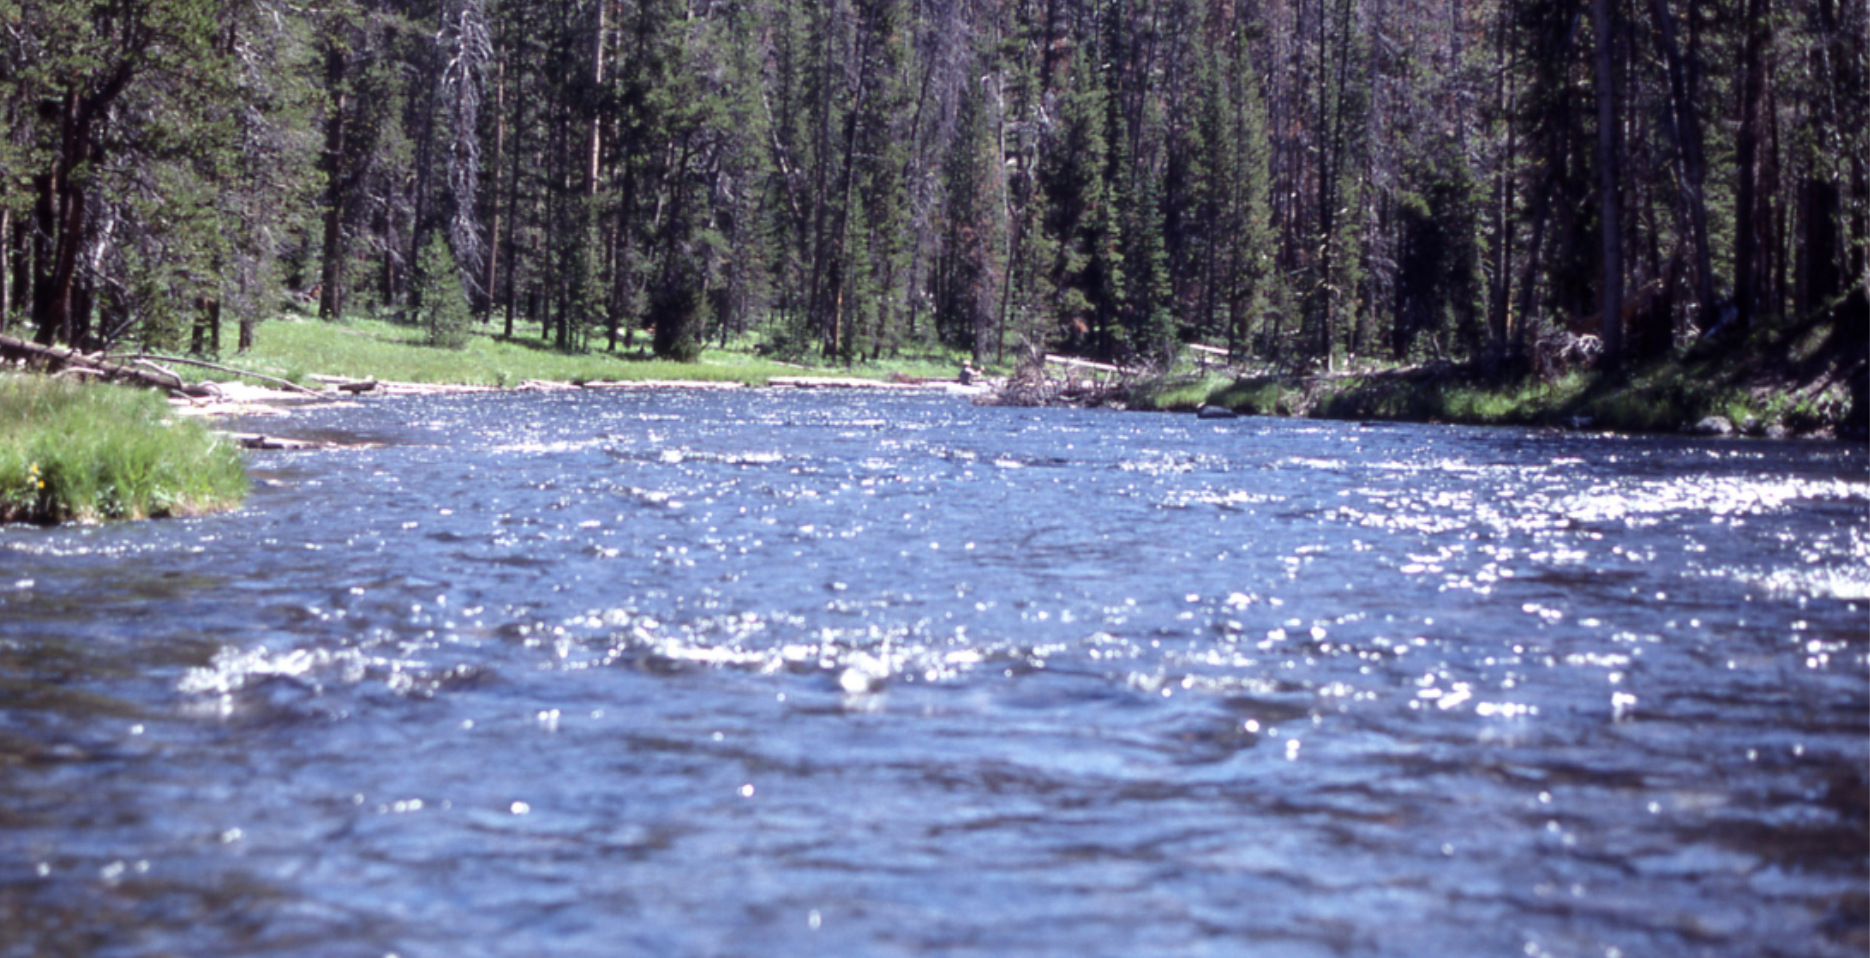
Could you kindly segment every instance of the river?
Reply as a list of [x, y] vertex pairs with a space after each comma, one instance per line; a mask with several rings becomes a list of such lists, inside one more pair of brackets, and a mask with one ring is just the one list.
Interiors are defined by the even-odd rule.
[[745, 390], [474, 395], [373, 400], [245, 426], [366, 446], [252, 455], [256, 492], [237, 514], [105, 527], [0, 531], [0, 956], [1064, 955], [1861, 956], [1869, 945], [1870, 461], [1855, 445], [1608, 437], [1510, 430], [974, 407], [945, 395]]

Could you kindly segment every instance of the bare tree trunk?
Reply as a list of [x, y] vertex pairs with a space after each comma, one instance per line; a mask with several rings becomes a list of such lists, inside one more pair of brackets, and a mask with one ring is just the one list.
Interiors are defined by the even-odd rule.
[[1768, 38], [1769, 0], [1748, 0], [1745, 24], [1746, 35], [1742, 59], [1743, 80], [1740, 125], [1735, 146], [1739, 180], [1736, 193], [1735, 292], [1737, 318], [1742, 329], [1749, 328], [1759, 310], [1765, 286], [1770, 204], [1761, 192], [1763, 131], [1767, 82], [1765, 48]]
[[[1493, 280], [1489, 308], [1489, 361], [1496, 364], [1507, 356], [1509, 339], [1512, 258], [1510, 250], [1513, 225], [1511, 211], [1514, 200], [1512, 169], [1517, 147], [1514, 125], [1509, 119], [1506, 125], [1505, 145], [1496, 162], [1493, 204], [1494, 209]], [[1514, 58], [1511, 51], [1511, 23], [1508, 12], [1503, 9], [1500, 14], [1496, 40], [1496, 65], [1499, 71], [1496, 83], [1496, 102], [1502, 116], [1511, 117], [1515, 114], [1516, 91], [1510, 80]]]
[[1615, 83], [1616, 32], [1609, 0], [1593, 0], [1592, 5], [1596, 47], [1595, 81], [1598, 117], [1597, 160], [1599, 171], [1602, 280], [1600, 301], [1605, 368], [1614, 373], [1620, 369], [1622, 348], [1623, 266], [1621, 252], [1620, 152], [1618, 148], [1618, 130], [1621, 110]]
[[318, 316], [325, 320], [336, 320], [341, 316], [344, 248], [342, 240], [344, 195], [345, 191], [344, 160], [346, 149], [344, 119], [348, 98], [340, 89], [344, 75], [344, 54], [334, 48], [326, 52], [326, 86], [334, 95], [330, 114], [326, 120], [325, 165], [327, 198], [323, 227], [319, 306]]
[[513, 130], [516, 143], [511, 152], [507, 189], [507, 225], [502, 244], [505, 248], [507, 263], [504, 291], [504, 337], [510, 341], [514, 335], [519, 264], [519, 256], [516, 239], [516, 226], [519, 220], [520, 176], [523, 151], [517, 142], [523, 128], [522, 122], [525, 96], [514, 96]]
[[25, 313], [29, 308], [28, 298], [32, 283], [32, 269], [33, 265], [31, 229], [32, 224], [29, 217], [22, 215], [12, 228], [12, 236], [3, 240], [10, 242], [14, 258], [12, 265], [10, 308], [16, 313]]
[[[1695, 273], [1695, 292], [1698, 324], [1704, 329], [1712, 325], [1717, 311], [1704, 187], [1705, 167], [1702, 151], [1696, 84], [1692, 82], [1692, 68], [1686, 64], [1678, 42], [1674, 20], [1666, 0], [1652, 0], [1652, 11], [1658, 27], [1657, 41], [1665, 58], [1669, 82], [1671, 113], [1668, 131], [1681, 163], [1681, 201], [1686, 208]], [[1695, 0], [1690, 0], [1689, 13], [1691, 20], [1699, 14]]]
[[848, 129], [844, 152], [843, 180], [831, 255], [834, 263], [832, 299], [825, 353], [827, 358], [841, 357], [851, 344], [846, 338], [844, 328], [844, 299], [849, 265], [845, 263], [852, 206], [854, 202], [857, 170], [860, 160], [858, 153], [858, 138], [862, 128], [864, 104], [869, 83], [869, 30], [860, 23], [856, 50], [857, 86], [847, 119]]
[[431, 45], [429, 55], [432, 59], [425, 81], [427, 99], [426, 108], [421, 111], [416, 147], [413, 206], [413, 216], [407, 240], [407, 271], [405, 317], [412, 323], [420, 313], [431, 277], [426, 276], [421, 252], [427, 236], [433, 227], [430, 198], [437, 110], [440, 106], [440, 94], [443, 81], [441, 61], [444, 55], [437, 42]]
[[11, 208], [0, 208], [0, 333], [4, 333], [7, 327], [11, 311], [13, 290], [11, 286], [12, 272], [11, 264], [12, 244]]
[[[821, 338], [821, 354], [828, 358], [835, 355], [837, 348], [835, 306], [829, 289], [835, 282], [831, 251], [828, 197], [830, 193], [831, 159], [833, 155], [833, 123], [834, 115], [831, 77], [829, 69], [820, 82], [816, 109], [817, 147], [812, 173], [812, 195], [808, 244], [810, 264], [806, 295], [808, 328], [814, 328]], [[830, 64], [842, 59], [841, 52], [834, 49], [835, 32], [832, 13], [827, 10], [818, 24], [821, 63]]]
[[51, 268], [40, 296], [34, 297], [41, 343], [61, 342], [81, 349], [88, 332], [88, 296], [78, 288], [78, 273], [85, 235], [86, 192], [81, 171], [97, 159], [91, 133], [93, 121], [129, 80], [129, 71], [125, 67], [111, 87], [91, 97], [81, 97], [75, 89], [68, 93], [61, 114], [59, 153], [54, 174], [44, 181], [51, 194], [49, 198], [52, 215]]
[[[592, 107], [588, 131], [588, 150], [587, 163], [584, 172], [584, 195], [594, 201], [598, 194], [603, 144], [603, 111]], [[606, 78], [605, 66], [608, 1], [597, 0], [595, 32], [593, 40], [592, 63], [593, 96], [602, 88]]]
[[498, 185], [505, 150], [507, 117], [505, 111], [506, 87], [504, 57], [496, 62], [495, 109], [493, 155], [490, 165], [495, 182], [492, 198], [488, 205], [490, 211], [482, 285], [483, 301], [482, 323], [490, 321], [495, 305], [501, 242], [501, 197]]

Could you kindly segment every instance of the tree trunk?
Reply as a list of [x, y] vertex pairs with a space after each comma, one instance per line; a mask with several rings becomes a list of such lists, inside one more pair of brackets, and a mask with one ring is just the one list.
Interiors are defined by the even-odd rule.
[[416, 147], [413, 207], [413, 217], [407, 240], [407, 271], [405, 313], [406, 320], [414, 323], [421, 312], [425, 298], [434, 279], [426, 274], [423, 252], [426, 239], [434, 227], [430, 195], [434, 156], [436, 113], [439, 108], [443, 53], [438, 42], [430, 42], [426, 74], [422, 79], [426, 88], [427, 104], [420, 114], [420, 126]]
[[1743, 72], [1740, 124], [1736, 142], [1737, 183], [1735, 214], [1736, 235], [1734, 260], [1737, 319], [1742, 330], [1749, 328], [1759, 311], [1767, 279], [1767, 235], [1770, 230], [1770, 203], [1761, 189], [1763, 131], [1767, 85], [1766, 54], [1770, 0], [1747, 0], [1744, 43], [1741, 68]]
[[15, 359], [28, 364], [40, 365], [53, 372], [69, 368], [111, 380], [125, 380], [140, 385], [168, 390], [181, 389], [185, 386], [180, 379], [168, 372], [137, 369], [124, 364], [85, 354], [75, 349], [40, 344], [0, 334], [0, 359]]
[[344, 116], [348, 97], [341, 91], [344, 75], [344, 54], [334, 48], [327, 52], [326, 83], [333, 96], [331, 112], [326, 120], [325, 143], [326, 205], [323, 227], [322, 256], [318, 316], [324, 320], [336, 320], [341, 317], [344, 249], [342, 234], [345, 185], [345, 142]]
[[1621, 106], [1617, 93], [1615, 75], [1617, 33], [1609, 0], [1593, 0], [1592, 7], [1596, 46], [1595, 78], [1598, 119], [1597, 146], [1600, 198], [1600, 224], [1602, 279], [1600, 300], [1605, 368], [1612, 373], [1619, 371], [1622, 349], [1623, 268], [1621, 250], [1620, 152], [1618, 146]]
[[10, 310], [15, 314], [25, 313], [28, 309], [28, 298], [32, 283], [33, 258], [31, 254], [33, 242], [31, 235], [31, 220], [23, 214], [13, 226], [12, 235], [2, 240], [10, 243], [13, 258], [11, 280]]
[[521, 163], [525, 151], [521, 149], [525, 95], [516, 95], [513, 99], [513, 119], [512, 123], [515, 145], [511, 148], [510, 169], [508, 176], [506, 209], [507, 215], [506, 232], [501, 244], [505, 247], [507, 264], [504, 290], [504, 338], [511, 340], [514, 336], [520, 261], [516, 233], [519, 217]]
[[44, 277], [45, 287], [34, 303], [38, 309], [39, 341], [45, 344], [60, 342], [81, 348], [84, 320], [77, 310], [82, 298], [77, 287], [78, 268], [85, 235], [85, 211], [87, 196], [83, 181], [84, 168], [96, 159], [90, 130], [97, 111], [107, 103], [83, 97], [74, 89], [67, 94], [61, 116], [59, 153], [54, 174], [45, 180], [52, 217], [51, 269]]
[[11, 259], [13, 247], [11, 208], [0, 208], [0, 333], [4, 333], [7, 328], [12, 306], [12, 278]]
[[[1715, 320], [1717, 309], [1704, 187], [1705, 167], [1702, 151], [1697, 84], [1692, 81], [1699, 70], [1686, 61], [1678, 43], [1674, 19], [1668, 7], [1668, 0], [1652, 0], [1652, 11], [1658, 27], [1657, 40], [1666, 62], [1670, 91], [1671, 120], [1668, 131], [1681, 164], [1680, 201], [1686, 209], [1695, 274], [1696, 319], [1701, 329], [1709, 328]], [[1698, 3], [1690, 0], [1689, 15], [1691, 22], [1698, 17]]]
[[490, 322], [495, 303], [501, 242], [501, 196], [498, 185], [505, 150], [507, 117], [505, 111], [506, 87], [504, 57], [496, 63], [493, 154], [489, 167], [494, 180], [492, 195], [488, 203], [490, 213], [486, 244], [486, 255], [480, 294], [481, 300], [481, 322]]
[[[1511, 213], [1514, 199], [1512, 173], [1517, 146], [1514, 124], [1510, 119], [1506, 124], [1504, 148], [1497, 159], [1492, 204], [1494, 213], [1493, 276], [1488, 315], [1489, 341], [1487, 354], [1489, 363], [1498, 363], [1505, 359], [1509, 350], [1512, 286], [1510, 241], [1513, 224]], [[1512, 54], [1510, 13], [1504, 9], [1500, 12], [1497, 30], [1495, 63], [1499, 72], [1496, 84], [1496, 102], [1500, 115], [1511, 118], [1515, 113], [1516, 90], [1509, 79], [1515, 58]]]

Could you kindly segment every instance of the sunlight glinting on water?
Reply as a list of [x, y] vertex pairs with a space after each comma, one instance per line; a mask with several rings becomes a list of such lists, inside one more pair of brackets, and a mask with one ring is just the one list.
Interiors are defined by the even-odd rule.
[[[5, 842], [29, 842], [35, 908], [92, 908], [102, 894], [167, 951], [313, 954], [309, 941], [375, 952], [518, 954], [520, 940], [580, 955], [650, 932], [656, 953], [703, 954], [828, 942], [848, 953], [1202, 953], [1260, 941], [1343, 954], [1667, 954], [1751, 955], [1775, 940], [1848, 955], [1852, 939], [1822, 931], [1862, 884], [1862, 856], [1836, 856], [1861, 834], [1864, 683], [1870, 669], [1860, 604], [1870, 596], [1870, 492], [1860, 451], [1458, 430], [977, 409], [928, 398], [570, 395], [471, 401], [444, 398], [328, 414], [375, 448], [255, 459], [260, 485], [244, 514], [143, 527], [0, 536], [0, 671], [59, 668], [106, 713], [58, 690], [0, 722], [0, 765], [22, 809]], [[184, 920], [245, 881], [254, 925], [287, 930], [259, 941]], [[61, 802], [68, 776], [90, 775], [82, 800]]]

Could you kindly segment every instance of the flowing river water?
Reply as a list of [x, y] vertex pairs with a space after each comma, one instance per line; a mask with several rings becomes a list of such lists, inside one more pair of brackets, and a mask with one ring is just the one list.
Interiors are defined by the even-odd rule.
[[268, 429], [369, 447], [254, 454], [255, 495], [234, 515], [104, 527], [0, 530], [0, 955], [593, 956], [937, 955], [1862, 956], [1870, 942], [1866, 780], [1870, 752], [1870, 462], [1857, 446], [1588, 436], [1504, 430], [973, 407], [953, 397], [893, 393], [591, 392], [388, 399], [300, 412]]

